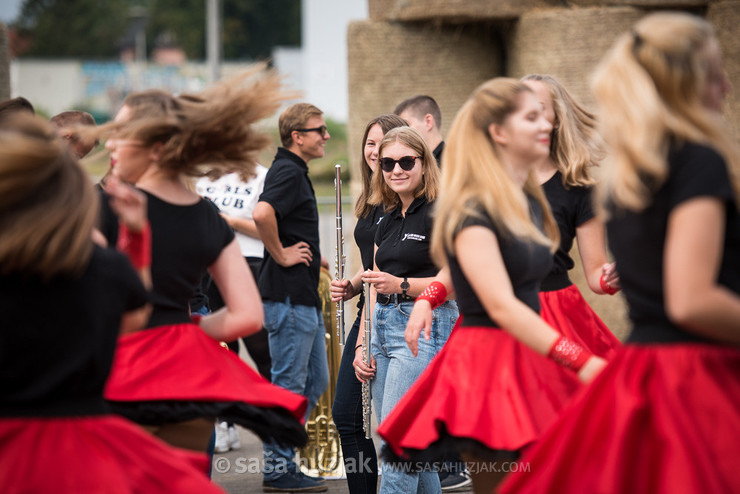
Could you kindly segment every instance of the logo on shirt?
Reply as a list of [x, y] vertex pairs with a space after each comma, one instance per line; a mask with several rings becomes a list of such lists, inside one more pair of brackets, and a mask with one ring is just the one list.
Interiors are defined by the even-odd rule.
[[418, 234], [410, 233], [406, 233], [402, 239], [402, 241], [404, 241], [408, 239], [411, 240], [419, 241], [423, 241], [427, 238], [425, 237], [427, 236]]

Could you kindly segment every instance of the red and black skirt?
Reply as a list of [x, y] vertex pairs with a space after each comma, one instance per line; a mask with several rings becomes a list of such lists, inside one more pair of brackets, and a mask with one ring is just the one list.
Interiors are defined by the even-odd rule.
[[593, 310], [583, 297], [576, 285], [572, 284], [564, 288], [556, 290], [540, 292], [539, 297], [541, 307], [540, 316], [555, 329], [565, 336], [577, 342], [592, 353], [608, 360], [612, 358], [616, 350], [621, 347], [621, 343]]
[[47, 418], [0, 418], [0, 484], [3, 492], [22, 493], [42, 493], [49, 492], [65, 494], [90, 493], [122, 494], [137, 493], [222, 493], [221, 489], [210, 481], [207, 475], [208, 459], [205, 455], [174, 448], [153, 437], [134, 424], [116, 416], [102, 415], [82, 417]]
[[501, 489], [503, 493], [541, 493], [557, 486], [560, 491], [572, 493], [685, 493], [704, 492], [719, 493], [740, 492], [740, 441], [740, 350], [705, 344], [662, 344], [658, 345], [627, 345], [589, 386], [563, 412], [560, 418], [521, 459], [526, 467], [511, 475]]
[[533, 351], [503, 330], [487, 327], [461, 327], [459, 322], [444, 347], [379, 427], [378, 432], [391, 450], [385, 455], [392, 458], [391, 453], [402, 459], [436, 461], [450, 450], [469, 453], [478, 457], [495, 459], [516, 457], [521, 449], [535, 441], [556, 418], [562, 407], [581, 386], [575, 374]]
[[142, 425], [160, 425], [189, 420], [200, 417], [215, 417], [236, 423], [255, 432], [263, 441], [274, 441], [280, 444], [299, 446], [305, 444], [307, 438], [303, 424], [307, 403], [305, 397], [271, 384], [245, 363], [234, 353], [223, 347], [194, 324], [178, 324], [145, 330], [122, 336], [119, 340], [112, 369], [104, 394], [114, 411]]

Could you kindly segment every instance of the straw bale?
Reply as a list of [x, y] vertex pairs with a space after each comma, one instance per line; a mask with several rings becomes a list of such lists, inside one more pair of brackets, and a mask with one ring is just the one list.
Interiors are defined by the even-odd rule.
[[[724, 68], [733, 88], [727, 97], [723, 111], [726, 120], [732, 128], [736, 140], [740, 142], [740, 36], [738, 36], [738, 27], [740, 23], [740, 0], [714, 2], [710, 4], [707, 14], [707, 18], [715, 27], [723, 53]], [[740, 169], [735, 171], [740, 175]]]
[[513, 30], [508, 51], [509, 55], [508, 73], [513, 77], [521, 77], [530, 73], [549, 74], [559, 79], [579, 101], [590, 108], [594, 102], [589, 89], [590, 77], [600, 59], [604, 55], [618, 35], [626, 31], [645, 13], [641, 10], [629, 7], [613, 7], [609, 8], [548, 9], [530, 12], [523, 15]]
[[371, 20], [415, 21], [424, 20], [441, 20], [452, 22], [474, 21], [515, 18], [527, 11], [536, 8], [559, 6], [563, 3], [558, 0], [369, 0], [369, 11]]

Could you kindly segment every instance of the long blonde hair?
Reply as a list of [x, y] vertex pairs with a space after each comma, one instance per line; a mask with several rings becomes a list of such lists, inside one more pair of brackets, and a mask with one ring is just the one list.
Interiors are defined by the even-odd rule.
[[[431, 150], [424, 139], [418, 131], [408, 126], [392, 128], [384, 136], [379, 147], [379, 160], [383, 158], [383, 152], [390, 144], [398, 142], [412, 149], [421, 160], [422, 172], [422, 180], [420, 186], [414, 193], [414, 198], [425, 197], [428, 202], [434, 201], [438, 197], [440, 176], [439, 168]], [[371, 195], [368, 202], [374, 205], [383, 205], [385, 211], [390, 211], [396, 208], [401, 202], [400, 198], [397, 193], [392, 190], [385, 180], [383, 172], [379, 169], [377, 173], [373, 174], [371, 188]]]
[[[489, 134], [488, 130], [491, 124], [503, 124], [506, 118], [518, 109], [522, 93], [531, 91], [524, 83], [508, 78], [497, 78], [488, 81], [477, 88], [457, 114], [448, 133], [442, 176], [442, 186], [435, 210], [435, 219], [430, 248], [433, 257], [438, 266], [446, 263], [446, 252], [453, 252], [453, 241], [466, 217], [481, 215], [481, 209], [490, 217], [496, 226], [514, 236], [527, 238], [555, 249], [559, 240], [558, 228], [542, 191], [531, 172], [522, 189], [518, 186], [498, 157], [496, 146]], [[544, 233], [532, 222], [524, 193], [534, 197], [543, 209]]]
[[592, 186], [595, 182], [590, 173], [590, 168], [598, 165], [603, 156], [603, 150], [599, 147], [600, 137], [597, 131], [597, 123], [594, 115], [581, 106], [559, 81], [552, 76], [536, 74], [531, 74], [524, 77], [522, 81], [536, 81], [542, 83], [547, 88], [552, 100], [555, 118], [552, 135], [550, 158], [562, 175], [564, 186]]
[[738, 152], [719, 115], [705, 107], [700, 96], [706, 82], [708, 67], [707, 49], [711, 40], [716, 39], [713, 27], [706, 20], [684, 13], [655, 13], [642, 18], [631, 31], [620, 36], [598, 67], [593, 80], [593, 86], [599, 108], [603, 136], [609, 148], [602, 179], [597, 190], [600, 204], [610, 199], [617, 207], [638, 211], [648, 206], [653, 191], [665, 181], [668, 173], [667, 159], [668, 147], [672, 139], [702, 143], [712, 146], [726, 158], [730, 174], [738, 164]]
[[371, 194], [371, 184], [373, 173], [369, 165], [366, 160], [364, 151], [368, 136], [370, 131], [374, 125], [379, 124], [384, 135], [393, 128], [407, 126], [406, 122], [398, 116], [393, 114], [384, 114], [373, 119], [367, 124], [362, 141], [362, 148], [360, 164], [360, 171], [362, 182], [362, 190], [355, 204], [355, 216], [358, 218], [363, 218], [369, 215], [374, 206], [368, 202]]
[[49, 279], [60, 274], [79, 275], [89, 262], [93, 247], [91, 236], [98, 214], [97, 196], [87, 174], [70, 153], [66, 144], [58, 137], [54, 128], [40, 117], [19, 115], [0, 125], [0, 274], [18, 273]]

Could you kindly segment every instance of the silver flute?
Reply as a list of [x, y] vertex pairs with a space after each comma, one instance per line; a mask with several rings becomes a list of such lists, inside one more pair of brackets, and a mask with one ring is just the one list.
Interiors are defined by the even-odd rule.
[[[342, 207], [341, 184], [341, 165], [336, 163], [335, 168], [336, 175], [335, 180], [336, 208], [336, 248], [335, 265], [336, 279], [340, 281], [344, 279], [344, 275], [345, 259], [343, 249], [344, 241], [342, 227]], [[337, 334], [340, 344], [344, 345], [345, 339], [344, 316], [344, 301], [342, 300], [336, 302], [336, 312]]]
[[[370, 350], [371, 327], [372, 323], [371, 318], [370, 295], [370, 283], [363, 283], [364, 297], [364, 319], [365, 325], [364, 332], [363, 355], [365, 363], [369, 366], [371, 357]], [[371, 424], [372, 402], [370, 381], [368, 380], [362, 384], [362, 402], [363, 424], [363, 429], [365, 433], [365, 438], [371, 439]]]

